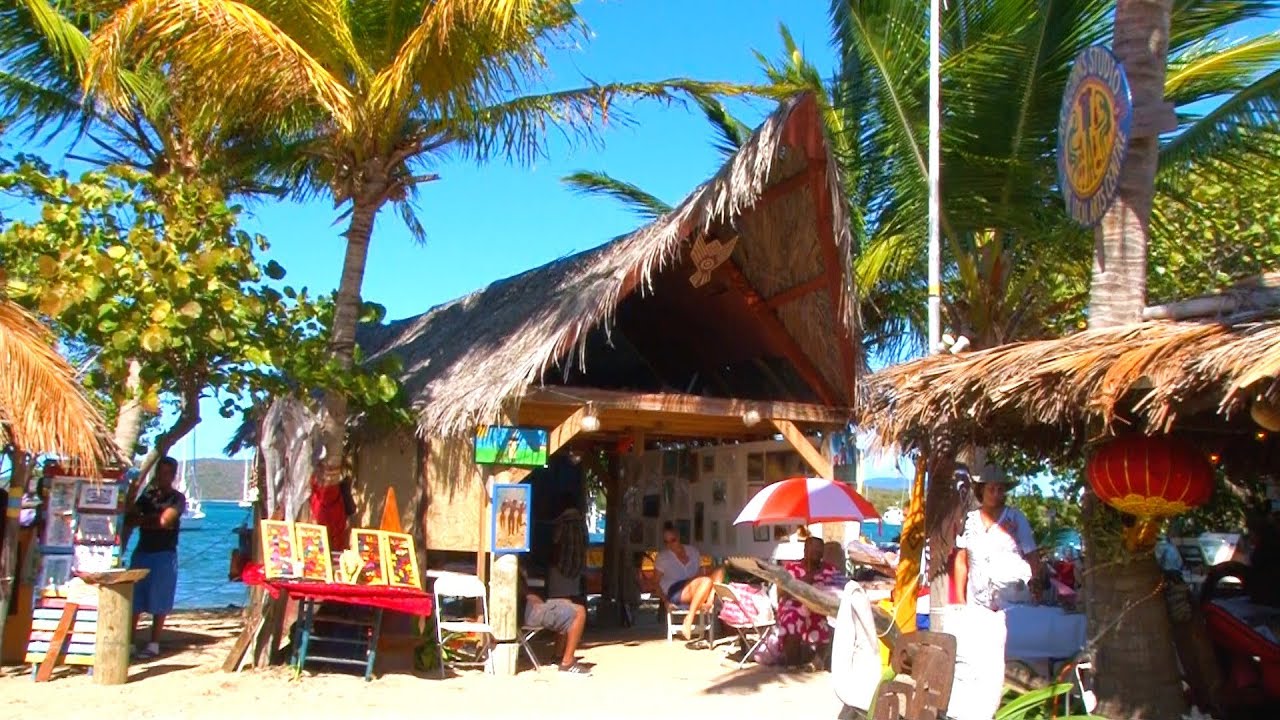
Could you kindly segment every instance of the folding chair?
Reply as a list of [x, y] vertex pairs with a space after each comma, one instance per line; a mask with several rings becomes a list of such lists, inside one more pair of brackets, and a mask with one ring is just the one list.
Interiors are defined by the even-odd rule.
[[524, 651], [530, 660], [534, 668], [535, 672], [540, 671], [541, 665], [534, 651], [531, 646], [531, 641], [541, 632], [545, 629], [539, 626], [522, 626], [520, 631], [519, 640], [519, 645]]
[[[492, 672], [490, 654], [494, 639], [493, 629], [488, 620], [486, 592], [486, 586], [477, 576], [450, 572], [434, 573], [433, 595], [436, 618], [437, 649], [441, 679], [445, 670], [444, 647], [444, 633], [471, 633], [481, 635], [482, 645], [475, 658], [470, 661], [455, 661], [449, 664], [459, 667], [484, 667], [487, 672]], [[464, 616], [448, 614], [446, 605], [442, 598], [458, 600], [476, 600], [480, 613], [478, 620]]]
[[[731, 585], [715, 583], [713, 589], [722, 606], [728, 604], [732, 604], [739, 608], [747, 621], [743, 623], [728, 622], [722, 616], [720, 620], [737, 632], [744, 653], [738, 665], [739, 669], [744, 667], [746, 663], [776, 630], [776, 618], [771, 604], [768, 612], [761, 612], [755, 603], [742, 599]], [[757, 637], [753, 643], [749, 638], [749, 634], [754, 631]]]
[[[676, 633], [683, 622], [683, 618], [687, 616], [692, 612], [687, 605], [680, 604], [664, 603], [664, 610], [666, 618], [666, 629], [668, 642], [672, 642]], [[699, 638], [713, 645], [714, 641], [713, 626], [713, 614], [710, 608], [694, 612], [694, 620], [692, 624]]]

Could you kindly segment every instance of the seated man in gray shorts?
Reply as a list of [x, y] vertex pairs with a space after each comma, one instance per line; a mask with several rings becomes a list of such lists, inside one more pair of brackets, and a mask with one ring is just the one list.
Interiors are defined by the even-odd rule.
[[590, 669], [576, 662], [576, 653], [584, 631], [586, 619], [586, 608], [565, 598], [545, 599], [528, 586], [523, 570], [520, 574], [518, 591], [521, 606], [519, 610], [525, 627], [541, 627], [559, 635], [564, 648], [561, 660], [558, 666], [559, 671], [579, 675], [591, 675]]

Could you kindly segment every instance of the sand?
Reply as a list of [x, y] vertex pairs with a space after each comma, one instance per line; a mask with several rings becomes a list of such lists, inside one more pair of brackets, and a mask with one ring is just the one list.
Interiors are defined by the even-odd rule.
[[[541, 672], [524, 669], [514, 677], [496, 677], [469, 670], [445, 679], [393, 670], [367, 683], [354, 674], [307, 672], [297, 681], [285, 666], [228, 675], [219, 669], [240, 622], [235, 615], [204, 613], [174, 618], [174, 642], [160, 659], [134, 665], [128, 685], [102, 688], [81, 672], [64, 673], [49, 682], [36, 684], [25, 668], [8, 668], [0, 681], [0, 717], [33, 718], [49, 715], [75, 716], [92, 709], [91, 716], [122, 719], [258, 717], [282, 718], [447, 717], [518, 717], [661, 718], [708, 712], [704, 717], [835, 718], [839, 708], [826, 673], [787, 672], [751, 664], [740, 670], [718, 650], [692, 649], [679, 642], [668, 643], [650, 619], [645, 626], [624, 631], [589, 631], [579, 657], [594, 666], [592, 677], [567, 676], [545, 666]], [[544, 660], [551, 657], [550, 647], [540, 653]]]

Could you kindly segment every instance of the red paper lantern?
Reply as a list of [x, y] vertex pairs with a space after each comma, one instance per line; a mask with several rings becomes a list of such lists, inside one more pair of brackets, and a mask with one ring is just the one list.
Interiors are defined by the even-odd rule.
[[1086, 468], [1087, 477], [1095, 494], [1113, 508], [1143, 520], [1159, 520], [1183, 514], [1205, 503], [1211, 496], [1214, 484], [1214, 470], [1208, 459], [1192, 445], [1167, 435], [1153, 436], [1136, 434], [1116, 438], [1099, 447], [1089, 459]]

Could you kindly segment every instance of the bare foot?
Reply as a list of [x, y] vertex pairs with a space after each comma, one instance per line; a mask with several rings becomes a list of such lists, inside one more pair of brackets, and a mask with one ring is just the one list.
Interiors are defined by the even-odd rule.
[[691, 640], [692, 636], [692, 625], [694, 616], [691, 612], [684, 620], [680, 631], [685, 640]]

